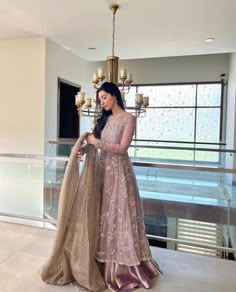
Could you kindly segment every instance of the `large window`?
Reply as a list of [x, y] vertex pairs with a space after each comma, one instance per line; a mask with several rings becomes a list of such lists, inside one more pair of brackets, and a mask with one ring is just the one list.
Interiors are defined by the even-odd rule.
[[[157, 145], [178, 146], [185, 146], [187, 145], [172, 142], [172, 141], [194, 143], [187, 146], [194, 147], [201, 144], [202, 148], [205, 142], [205, 147], [219, 147], [211, 144], [220, 142], [222, 113], [222, 84], [218, 82], [208, 83], [174, 84], [163, 85], [133, 86], [127, 97], [127, 106], [134, 104], [134, 97], [136, 92], [149, 96], [150, 104], [145, 117], [137, 119], [136, 139], [153, 140], [163, 141]], [[141, 149], [139, 156], [170, 159], [176, 157], [183, 160], [192, 160], [216, 162], [220, 159], [217, 152], [189, 151], [175, 151], [153, 150]]]

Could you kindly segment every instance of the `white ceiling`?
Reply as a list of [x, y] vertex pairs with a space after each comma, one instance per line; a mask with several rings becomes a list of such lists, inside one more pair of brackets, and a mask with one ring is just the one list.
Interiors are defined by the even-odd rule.
[[[87, 60], [104, 60], [106, 56], [111, 55], [112, 35], [112, 13], [109, 8], [110, 4], [115, 3], [121, 5], [116, 14], [115, 54], [122, 59], [129, 59], [176, 56], [233, 52], [236, 52], [236, 23], [235, 19], [236, 7], [236, 0], [119, 0], [115, 1], [109, 0], [0, 0], [0, 40], [40, 36], [45, 36]], [[214, 37], [216, 41], [209, 43], [203, 42], [206, 37]], [[96, 51], [89, 51], [88, 47], [95, 47]]]

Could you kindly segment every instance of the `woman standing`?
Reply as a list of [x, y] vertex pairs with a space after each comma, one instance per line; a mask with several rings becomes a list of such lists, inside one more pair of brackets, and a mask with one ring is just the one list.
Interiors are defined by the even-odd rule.
[[[150, 288], [150, 279], [162, 273], [158, 266], [152, 258], [145, 230], [142, 207], [136, 180], [130, 160], [127, 151], [130, 145], [134, 133], [136, 120], [135, 117], [125, 111], [120, 92], [117, 86], [113, 83], [105, 82], [97, 92], [97, 96], [102, 108], [102, 115], [97, 121], [93, 133], [87, 137], [87, 143], [94, 145], [95, 148], [100, 149], [101, 185], [102, 183], [101, 198], [101, 208], [98, 238], [96, 253], [96, 259], [99, 264], [101, 272], [108, 288], [112, 291], [129, 291], [141, 286], [146, 288]], [[78, 151], [78, 159], [82, 161], [82, 152]]]

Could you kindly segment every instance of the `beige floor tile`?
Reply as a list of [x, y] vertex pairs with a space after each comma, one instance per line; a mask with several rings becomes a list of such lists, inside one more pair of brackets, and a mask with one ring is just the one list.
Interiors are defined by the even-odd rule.
[[13, 224], [0, 222], [0, 249], [4, 249], [4, 248], [8, 250], [17, 251], [23, 248], [44, 234], [46, 230], [39, 228], [22, 225]]
[[[0, 249], [0, 292], [73, 292], [80, 291], [72, 285], [56, 286], [45, 284], [40, 278], [38, 274], [38, 270], [49, 256], [55, 235], [55, 231], [39, 228], [13, 224], [0, 223], [0, 234], [1, 238]], [[157, 248], [151, 248], [153, 256], [158, 263], [164, 274], [154, 279], [150, 292], [236, 292], [236, 262], [211, 258]], [[146, 292], [147, 290], [140, 288], [136, 292]]]
[[[236, 282], [235, 278], [236, 272], [236, 263], [233, 261], [229, 261], [207, 257], [194, 255], [190, 254], [162, 249], [153, 248], [152, 252], [155, 259], [160, 259], [159, 262], [163, 272], [163, 276], [160, 280], [161, 286], [161, 291], [173, 291], [188, 292], [192, 291], [207, 292], [236, 292]], [[171, 287], [174, 287], [170, 290], [167, 290]]]
[[10, 256], [12, 255], [12, 250], [10, 250], [6, 248], [3, 248], [3, 246], [0, 250], [0, 264], [4, 261]]
[[31, 242], [27, 245], [20, 251], [33, 255], [47, 258], [50, 254], [53, 244], [55, 236], [55, 231], [48, 230], [44, 230], [47, 231], [41, 235], [35, 240]]
[[6, 261], [2, 264], [0, 264], [0, 291], [3, 292], [73, 292], [80, 291], [75, 286], [71, 285], [59, 286], [45, 284], [38, 275], [38, 271], [45, 261], [45, 257], [39, 257], [35, 256], [22, 252], [16, 252]]
[[0, 288], [2, 292], [29, 291], [35, 291], [30, 289], [34, 283], [36, 278], [38, 268], [43, 262], [44, 258], [35, 257], [21, 252], [16, 252], [9, 258], [0, 265]]

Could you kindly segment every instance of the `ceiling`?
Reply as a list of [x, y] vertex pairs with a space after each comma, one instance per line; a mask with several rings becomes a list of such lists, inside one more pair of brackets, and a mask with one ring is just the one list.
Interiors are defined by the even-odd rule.
[[[130, 59], [177, 56], [220, 53], [236, 52], [236, 23], [235, 19], [236, 5], [236, 0], [119, 0], [115, 1], [109, 0], [0, 0], [0, 40], [44, 36], [52, 40], [83, 58], [90, 61], [103, 60], [112, 53], [112, 13], [109, 7], [113, 3], [121, 5], [116, 14], [115, 53], [122, 59]], [[215, 42], [205, 42], [204, 38], [215, 37]], [[97, 50], [87, 50], [91, 47]]]

